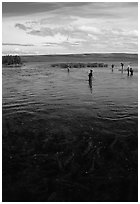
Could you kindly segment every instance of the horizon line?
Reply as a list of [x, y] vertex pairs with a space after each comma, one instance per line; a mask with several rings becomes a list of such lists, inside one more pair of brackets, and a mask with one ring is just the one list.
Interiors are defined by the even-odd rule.
[[138, 52], [92, 52], [94, 53], [90, 52], [92, 53], [61, 53], [55, 54], [57, 53], [53, 54], [34, 54], [36, 53], [32, 54], [19, 54], [17, 53], [13, 54], [15, 53], [11, 54], [3, 54], [2, 52], [2, 56], [8, 55], [12, 55], [27, 56], [45, 56], [49, 55], [47, 56], [52, 55], [84, 55], [99, 54], [137, 54], [138, 56]]

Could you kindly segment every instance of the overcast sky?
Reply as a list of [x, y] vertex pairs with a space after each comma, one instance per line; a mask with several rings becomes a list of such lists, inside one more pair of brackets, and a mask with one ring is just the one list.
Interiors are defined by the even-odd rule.
[[88, 3], [84, 2], [64, 2], [60, 3], [50, 2], [51, 3], [17, 2], [14, 3], [10, 2], [2, 2], [2, 41], [3, 45], [2, 48], [3, 54], [48, 54], [83, 53], [94, 53], [98, 52], [102, 53], [111, 52], [118, 52], [137, 53], [138, 49], [138, 4], [135, 2], [103, 2], [97, 2], [99, 3], [92, 2]]

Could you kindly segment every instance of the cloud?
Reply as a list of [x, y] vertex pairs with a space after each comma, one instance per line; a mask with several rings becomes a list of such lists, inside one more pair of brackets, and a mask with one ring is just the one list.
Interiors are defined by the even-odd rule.
[[[50, 18], [52, 23], [49, 23], [49, 20], [45, 20], [47, 19], [46, 17], [42, 24], [42, 18], [38, 21], [31, 21], [26, 22], [23, 24], [16, 24], [16, 26], [14, 26], [20, 28], [19, 29], [23, 30], [29, 35], [38, 37], [46, 39], [46, 43], [43, 43], [42, 46], [51, 47], [61, 46], [69, 49], [69, 48], [74, 46], [76, 47], [83, 46], [83, 47], [88, 45], [89, 50], [90, 48], [91, 50], [94, 44], [94, 48], [98, 49], [99, 45], [100, 44], [105, 45], [107, 50], [108, 49], [108, 45], [113, 46], [118, 46], [117, 40], [118, 41], [120, 41], [120, 46], [123, 42], [127, 42], [130, 46], [130, 41], [136, 43], [137, 41], [137, 37], [138, 33], [137, 30], [133, 30], [122, 28], [114, 27], [109, 25], [105, 27], [99, 25], [99, 27], [96, 23], [92, 22], [92, 19], [86, 19], [79, 17], [68, 17], [66, 18], [66, 22], [70, 21], [71, 23], [70, 25], [66, 23], [62, 24], [56, 23], [53, 16], [53, 18]], [[72, 19], [72, 22], [69, 20]]]
[[101, 34], [101, 30], [96, 27], [92, 26], [89, 26], [83, 25], [79, 27], [78, 28], [78, 29], [85, 32], [89, 32], [97, 34]]
[[35, 46], [32, 44], [25, 44], [11, 43], [2, 43], [3, 46], [23, 46], [25, 47], [28, 46], [26, 47], [31, 46]]
[[88, 37], [95, 41], [98, 40], [98, 37], [94, 35], [90, 34], [88, 34]]
[[[16, 24], [15, 27], [17, 27], [22, 30], [24, 30], [26, 34], [33, 36], [43, 37], [44, 39], [46, 36], [49, 43], [51, 41], [52, 43], [58, 41], [56, 42], [60, 43], [68, 41], [68, 39], [75, 43], [75, 41], [79, 40], [82, 41], [84, 40], [83, 37], [85, 34], [82, 35], [82, 32], [85, 32], [81, 30], [72, 25], [61, 25], [51, 24], [43, 25], [38, 22], [31, 23], [31, 26], [29, 22], [25, 22], [24, 24]], [[28, 25], [28, 26], [26, 25], [27, 23]]]
[[56, 42], [58, 43], [44, 43], [41, 45], [49, 47], [50, 46], [61, 46], [59, 45], [67, 47], [68, 46], [78, 46], [83, 42], [76, 40], [78, 39], [72, 39], [69, 41], [64, 41], [60, 43]]
[[136, 37], [137, 39], [138, 35], [138, 31], [136, 30], [120, 29], [116, 29], [111, 31], [112, 35], [121, 36], [125, 36]]
[[[88, 25], [81, 25], [81, 21], [83, 21], [83, 19], [75, 17], [70, 17], [72, 16], [66, 18], [67, 23], [68, 21], [72, 23], [69, 24], [65, 23], [64, 24], [60, 24], [55, 22], [54, 17], [51, 20], [52, 23], [45, 19], [45, 22], [43, 19], [43, 25], [42, 22], [42, 18], [41, 20], [37, 22], [37, 21], [32, 22], [32, 21], [23, 23], [25, 24], [16, 24], [15, 28], [16, 27], [18, 27], [20, 29], [25, 31], [27, 35], [42, 37], [47, 37], [47, 39], [51, 39], [52, 41], [53, 42], [57, 40], [60, 44], [60, 37], [61, 39], [63, 38], [65, 42], [69, 40], [68, 39], [72, 41], [71, 44], [74, 40], [74, 43], [78, 41], [83, 41], [87, 40], [87, 36], [95, 40], [98, 39], [96, 38], [98, 37], [92, 34], [97, 34], [96, 35], [101, 33], [100, 29], [94, 26]], [[87, 23], [92, 21], [86, 20]], [[88, 35], [91, 33], [92, 35]], [[54, 39], [51, 38], [53, 37]], [[72, 22], [71, 20], [72, 18]], [[58, 37], [59, 35], [59, 39]]]
[[82, 2], [48, 2], [47, 3], [41, 2], [42, 3], [36, 2], [3, 2], [2, 5], [2, 15], [5, 16], [22, 16], [32, 14], [48, 12], [52, 11], [56, 11], [60, 9], [60, 10], [64, 8], [77, 7], [81, 7], [81, 6], [89, 4], [90, 3]]
[[14, 26], [22, 30], [26, 31], [29, 27], [26, 27], [25, 25], [18, 23]]
[[[121, 51], [130, 48], [137, 50], [138, 33], [137, 28], [138, 24], [137, 13], [137, 3], [115, 2], [82, 2], [66, 2], [50, 3], [18, 2], [12, 3], [4, 2], [3, 19], [3, 42], [7, 42], [2, 46], [6, 49], [11, 46], [11, 51], [15, 43], [15, 46], [19, 46], [23, 50], [42, 50], [46, 52], [45, 49], [52, 53], [55, 49], [57, 53], [60, 50], [75, 52], [81, 52], [84, 50], [94, 51], [94, 52], [102, 50], [102, 52], [116, 49]], [[5, 46], [9, 44], [9, 46]]]
[[44, 36], [44, 32], [43, 34], [40, 30], [31, 30], [31, 31], [26, 34], [41, 36]]

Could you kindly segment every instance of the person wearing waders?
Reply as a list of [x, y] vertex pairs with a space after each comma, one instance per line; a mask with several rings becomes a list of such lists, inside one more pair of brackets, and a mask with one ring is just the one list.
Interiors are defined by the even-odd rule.
[[130, 68], [130, 76], [133, 76], [133, 70], [134, 69]]
[[114, 66], [114, 64], [111, 65], [112, 69], [112, 73], [113, 72]]
[[89, 75], [89, 83], [92, 79], [93, 73], [93, 70], [90, 70], [88, 77]]
[[121, 63], [122, 71], [123, 73], [123, 69], [124, 65], [125, 64]]
[[127, 69], [128, 77], [129, 75], [130, 70], [130, 66], [129, 64]]

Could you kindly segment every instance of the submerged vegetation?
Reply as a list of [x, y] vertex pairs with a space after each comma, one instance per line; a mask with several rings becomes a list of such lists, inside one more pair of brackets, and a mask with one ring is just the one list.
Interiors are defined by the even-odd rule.
[[68, 68], [69, 67], [73, 68], [77, 68], [92, 67], [108, 67], [108, 64], [100, 63], [55, 63], [57, 64], [53, 64], [50, 66], [55, 67]]
[[2, 64], [8, 66], [18, 66], [22, 64], [21, 57], [17, 55], [12, 56], [14, 55], [5, 55], [7, 56], [2, 56]]
[[[30, 124], [32, 128], [28, 128], [28, 115], [27, 118], [19, 117], [17, 121], [14, 119], [3, 121], [3, 202], [74, 202], [94, 202], [108, 202], [137, 201], [137, 153], [136, 149], [137, 145], [137, 137], [133, 136], [138, 134], [136, 133], [137, 127], [134, 128], [135, 132], [131, 137], [114, 138], [114, 135], [110, 135], [103, 133], [99, 134], [98, 127], [94, 126], [94, 130], [92, 127], [92, 121], [89, 125], [89, 121], [77, 130], [78, 123], [74, 120], [71, 125], [73, 128], [73, 135], [68, 131], [68, 127], [62, 128], [61, 122], [66, 125], [66, 121], [61, 121], [54, 127], [48, 119], [46, 122], [40, 119], [40, 123], [34, 123]], [[130, 127], [128, 131], [132, 131]]]

